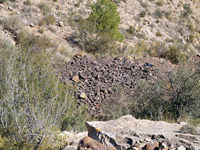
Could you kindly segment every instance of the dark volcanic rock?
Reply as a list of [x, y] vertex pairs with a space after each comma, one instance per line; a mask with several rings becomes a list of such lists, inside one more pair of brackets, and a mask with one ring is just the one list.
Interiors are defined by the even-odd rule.
[[[60, 75], [61, 74], [63, 82], [72, 83], [70, 84], [76, 85], [78, 90], [75, 94], [77, 98], [77, 102], [87, 104], [89, 107], [89, 111], [93, 114], [97, 115], [101, 114], [102, 110], [101, 111], [101, 106], [106, 100], [109, 106], [109, 102], [116, 101], [118, 98], [119, 92], [118, 88], [122, 89], [124, 94], [130, 94], [134, 92], [135, 82], [138, 79], [148, 80], [152, 80], [156, 79], [156, 73], [155, 64], [151, 65], [151, 62], [146, 58], [142, 59], [142, 61], [138, 61], [130, 57], [126, 58], [119, 57], [114, 59], [104, 58], [106, 57], [100, 58], [93, 58], [86, 55], [84, 56], [79, 55], [75, 55], [70, 62], [68, 62], [63, 70], [59, 70]], [[149, 63], [150, 65], [144, 65]]]

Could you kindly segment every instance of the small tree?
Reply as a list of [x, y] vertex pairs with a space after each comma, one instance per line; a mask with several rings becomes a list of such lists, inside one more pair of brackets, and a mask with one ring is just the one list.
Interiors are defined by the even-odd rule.
[[119, 28], [120, 18], [119, 14], [117, 11], [117, 5], [109, 0], [97, 0], [99, 1], [95, 4], [91, 5], [91, 7], [93, 11], [91, 14], [88, 19], [79, 21], [78, 30], [78, 32], [73, 38], [78, 40], [79, 45], [87, 52], [92, 53], [97, 53], [104, 54], [113, 47], [114, 43], [114, 41], [123, 41], [124, 39], [123, 35], [119, 32]]
[[95, 27], [96, 25], [97, 31], [100, 34], [106, 34], [111, 37], [112, 40], [118, 40], [122, 41], [124, 39], [123, 35], [119, 32], [119, 28], [120, 18], [118, 11], [117, 13], [117, 8], [116, 4], [112, 2], [109, 0], [97, 0], [99, 1], [95, 4], [91, 5], [91, 7], [93, 11], [89, 18], [89, 21], [94, 24]]

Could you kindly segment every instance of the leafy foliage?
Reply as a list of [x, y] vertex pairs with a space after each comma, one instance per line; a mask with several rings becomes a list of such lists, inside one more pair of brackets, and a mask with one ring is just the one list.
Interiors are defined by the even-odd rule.
[[122, 35], [119, 31], [118, 24], [119, 26], [120, 21], [120, 17], [118, 11], [117, 13], [117, 8], [116, 4], [115, 4], [109, 0], [97, 0], [99, 1], [95, 4], [91, 5], [91, 7], [93, 11], [89, 18], [90, 23], [94, 23], [94, 24], [96, 27], [98, 33], [101, 34], [106, 34], [111, 37], [111, 39], [115, 40], [119, 40], [121, 41], [123, 40], [123, 36]]
[[91, 7], [93, 11], [89, 18], [85, 20], [80, 20], [79, 22], [78, 29], [78, 33], [74, 35], [73, 39], [76, 39], [81, 47], [87, 52], [95, 54], [96, 53], [101, 54], [105, 54], [105, 52], [111, 51], [114, 45], [114, 41], [123, 41], [124, 37], [123, 36], [119, 31], [118, 24], [119, 26], [120, 21], [120, 17], [117, 11], [117, 7], [115, 3], [114, 3], [109, 0], [97, 0], [99, 1], [95, 4], [91, 5]]

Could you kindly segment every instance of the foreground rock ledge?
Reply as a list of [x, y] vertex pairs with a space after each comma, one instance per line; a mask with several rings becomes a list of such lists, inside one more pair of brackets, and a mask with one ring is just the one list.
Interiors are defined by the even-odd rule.
[[[136, 150], [145, 149], [149, 150], [158, 149], [176, 149], [181, 150], [192, 149], [196, 150], [200, 149], [200, 135], [184, 134], [179, 131], [187, 123], [179, 123], [181, 124], [173, 123], [169, 123], [162, 121], [158, 121], [140, 120], [135, 118], [130, 115], [126, 115], [116, 120], [106, 121], [100, 121], [86, 122], [86, 126], [88, 130], [88, 137], [82, 140], [82, 144], [86, 139], [88, 144], [88, 140], [92, 139], [89, 143], [94, 147], [87, 146], [87, 148], [94, 149], [113, 149], [113, 147], [119, 150], [129, 150], [133, 149]], [[96, 140], [100, 144], [104, 145], [104, 147], [94, 146], [96, 144], [91, 144]], [[80, 144], [78, 149], [81, 148]]]

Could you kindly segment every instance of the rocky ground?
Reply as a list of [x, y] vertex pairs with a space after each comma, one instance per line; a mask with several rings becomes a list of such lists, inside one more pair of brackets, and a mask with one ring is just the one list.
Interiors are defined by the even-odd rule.
[[[136, 119], [130, 115], [126, 115], [116, 120], [104, 121], [100, 121], [86, 122], [86, 126], [88, 130], [88, 136], [84, 137], [77, 145], [77, 141], [73, 146], [66, 146], [66, 150], [72, 149], [85, 150], [83, 149], [92, 150], [159, 150], [157, 149], [164, 150], [198, 150], [200, 147], [200, 132], [196, 128], [197, 132], [190, 133], [190, 129], [183, 132], [183, 128], [188, 124], [183, 122], [179, 123], [169, 123], [162, 121], [153, 121]], [[79, 139], [81, 138], [76, 138]]]
[[[125, 40], [119, 48], [126, 55], [130, 54], [137, 55], [143, 55], [143, 50], [148, 47], [153, 50], [151, 46], [159, 42], [168, 47], [172, 45], [178, 46], [182, 45], [181, 52], [193, 55], [199, 53], [200, 30], [199, 23], [199, 1], [179, 0], [175, 1], [163, 0], [153, 0], [149, 1], [145, 0], [121, 0], [118, 4], [118, 11], [121, 17], [120, 30], [125, 35]], [[54, 56], [66, 61], [70, 60], [71, 56], [78, 53], [85, 53], [75, 44], [70, 42], [69, 39], [76, 30], [76, 21], [80, 18], [87, 18], [92, 10], [88, 7], [90, 2], [94, 2], [96, 1], [80, 0], [60, 0], [56, 1], [32, 0], [28, 4], [26, 0], [21, 0], [11, 1], [7, 0], [6, 2], [0, 4], [0, 30], [1, 40], [5, 40], [10, 41], [11, 44], [15, 45], [15, 36], [13, 33], [25, 28], [30, 33], [38, 35], [46, 35], [53, 42], [54, 46], [50, 51]], [[51, 23], [44, 23], [45, 16], [51, 14], [56, 19]], [[9, 22], [9, 27], [12, 27], [13, 31], [8, 31], [8, 24], [5, 22]], [[45, 4], [45, 7], [41, 7], [41, 4]], [[166, 49], [163, 45], [162, 49]]]
[[61, 67], [65, 69], [58, 69], [58, 72], [61, 74], [63, 82], [70, 83], [74, 85], [77, 89], [75, 93], [77, 100], [78, 104], [85, 104], [89, 107], [89, 111], [91, 114], [102, 115], [102, 111], [101, 106], [105, 104], [109, 106], [116, 101], [118, 101], [120, 88], [122, 89], [125, 95], [129, 95], [134, 94], [136, 86], [136, 81], [140, 79], [147, 80], [151, 80], [153, 81], [159, 77], [166, 76], [167, 71], [168, 72], [177, 70], [177, 66], [170, 63], [170, 62], [163, 59], [159, 59], [147, 57], [136, 59], [129, 56], [127, 57], [118, 57], [114, 59], [104, 58], [94, 58], [88, 55], [83, 56], [81, 55], [76, 55], [63, 67]]

